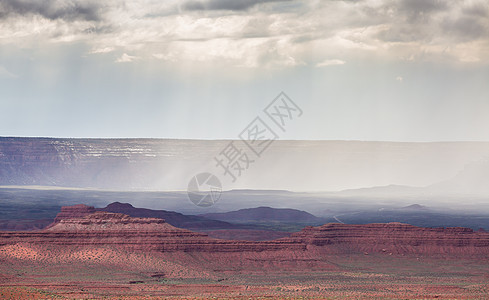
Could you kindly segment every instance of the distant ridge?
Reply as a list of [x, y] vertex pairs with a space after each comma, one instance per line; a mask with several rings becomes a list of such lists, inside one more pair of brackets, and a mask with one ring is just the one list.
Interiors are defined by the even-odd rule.
[[400, 208], [400, 210], [421, 211], [427, 211], [431, 210], [427, 207], [419, 204], [414, 204]]
[[125, 214], [132, 217], [147, 218], [159, 218], [163, 219], [168, 223], [176, 227], [197, 230], [207, 229], [205, 230], [228, 229], [237, 229], [242, 227], [225, 222], [217, 220], [213, 220], [200, 216], [186, 215], [172, 211], [160, 210], [155, 210], [143, 208], [137, 208], [128, 203], [113, 202], [105, 207], [96, 209], [97, 211], [101, 211]]
[[215, 213], [203, 214], [202, 216], [211, 219], [230, 222], [285, 222], [297, 223], [308, 222], [321, 222], [324, 220], [307, 212], [299, 210], [286, 208], [256, 207], [258, 208], [254, 208], [240, 209], [240, 210], [222, 213]]

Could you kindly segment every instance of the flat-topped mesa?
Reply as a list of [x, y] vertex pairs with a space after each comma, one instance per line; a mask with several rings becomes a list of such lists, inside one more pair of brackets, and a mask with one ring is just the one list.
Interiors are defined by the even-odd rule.
[[82, 218], [95, 212], [96, 211], [94, 207], [93, 206], [89, 206], [82, 204], [77, 204], [79, 205], [67, 206], [63, 206], [60, 213], [58, 213], [54, 220], [55, 223], [57, 223], [61, 221], [61, 220], [70, 219]]
[[137, 251], [188, 252], [250, 252], [277, 251], [286, 253], [307, 251], [309, 255], [326, 255], [330, 253], [368, 253], [444, 255], [453, 255], [457, 257], [465, 255], [489, 256], [489, 232], [476, 232], [467, 228], [425, 228], [399, 223], [355, 225], [332, 223], [317, 227], [308, 227], [288, 237], [270, 241], [257, 242], [233, 240], [222, 240], [210, 238], [205, 234], [175, 227], [158, 218], [145, 218], [131, 217], [124, 214], [99, 211], [93, 212], [93, 207], [80, 205], [62, 209], [55, 223], [49, 228], [43, 230], [27, 232], [0, 232], [0, 245], [23, 243], [55, 245], [60, 247], [71, 246], [115, 246]]
[[489, 234], [485, 232], [475, 232], [469, 228], [456, 227], [440, 228], [423, 228], [401, 223], [377, 223], [361, 225], [331, 223], [317, 227], [306, 227], [301, 232], [293, 233], [289, 239], [308, 244], [312, 246], [328, 247], [341, 251], [348, 250], [368, 252], [385, 252], [401, 254], [415, 253], [420, 254], [444, 254], [448, 253], [459, 254], [489, 254]]
[[212, 239], [205, 234], [175, 227], [158, 218], [145, 218], [131, 217], [124, 214], [99, 211], [88, 214], [93, 208], [86, 206], [73, 206], [62, 209], [61, 217], [48, 228], [39, 231], [27, 232], [0, 232], [0, 245], [21, 243], [38, 244], [46, 244], [64, 246], [110, 246], [123, 247], [129, 250], [175, 252], [173, 251], [196, 252], [251, 252], [289, 250], [306, 250], [306, 244], [281, 240], [265, 242], [236, 241]]
[[120, 213], [112, 213], [100, 211], [97, 211], [82, 217], [61, 219], [45, 231], [111, 231], [115, 230], [120, 231], [128, 230], [132, 231], [136, 230], [143, 231], [154, 231], [161, 230], [165, 231], [172, 230], [178, 230], [178, 229], [166, 223], [165, 220], [156, 218], [136, 218]]

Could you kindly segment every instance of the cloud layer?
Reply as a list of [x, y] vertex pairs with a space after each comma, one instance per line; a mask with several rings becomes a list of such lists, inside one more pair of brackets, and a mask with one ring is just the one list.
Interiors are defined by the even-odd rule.
[[81, 19], [82, 20], [95, 21], [99, 20], [99, 12], [100, 6], [96, 2], [86, 1], [73, 1], [49, 0], [37, 1], [15, 0], [6, 0], [0, 2], [0, 17], [3, 18], [34, 15], [38, 15], [46, 19], [51, 20], [64, 19], [70, 21]]
[[85, 0], [75, 1], [47, 0], [34, 2], [23, 0], [2, 0], [0, 4], [0, 45], [12, 43], [32, 48], [39, 43], [60, 43], [79, 42], [86, 43], [91, 50], [86, 55], [112, 55], [112, 61], [127, 62], [157, 60], [169, 63], [193, 62], [219, 64], [253, 68], [264, 67], [322, 66], [337, 65], [353, 59], [373, 56], [396, 60], [435, 61], [461, 63], [489, 63], [489, 3], [484, 0], [445, 1], [441, 0], [363, 0], [359, 1], [281, 0], [218, 0], [158, 1], [154, 0], [98, 1]]
[[275, 2], [292, 1], [290, 0], [245, 0], [237, 1], [221, 0], [217, 0], [197, 1], [192, 0], [183, 3], [182, 7], [186, 10], [222, 10], [241, 11], [246, 10], [256, 5], [271, 2]]

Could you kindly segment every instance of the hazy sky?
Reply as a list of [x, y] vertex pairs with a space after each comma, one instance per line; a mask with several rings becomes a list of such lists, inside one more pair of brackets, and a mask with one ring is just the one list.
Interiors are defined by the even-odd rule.
[[88, 137], [235, 138], [276, 95], [284, 90], [305, 112], [280, 137], [286, 139], [335, 139], [411, 141], [460, 140], [489, 140], [489, 2], [485, 0], [450, 1], [432, 0], [369, 0], [351, 1], [329, 0], [284, 1], [272, 0], [92, 0], [45, 0], [41, 1], [0, 0], [0, 135]]

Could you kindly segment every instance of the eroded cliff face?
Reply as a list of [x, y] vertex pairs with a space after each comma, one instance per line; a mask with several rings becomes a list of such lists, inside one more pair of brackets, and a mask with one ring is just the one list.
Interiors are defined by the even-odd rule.
[[39, 244], [54, 244], [62, 246], [74, 245], [79, 246], [102, 245], [115, 246], [144, 251], [161, 251], [166, 252], [171, 251], [198, 252], [226, 252], [294, 250], [305, 250], [305, 244], [286, 240], [280, 240], [264, 242], [235, 241], [212, 239], [205, 234], [177, 228], [158, 218], [135, 218], [119, 213], [114, 213], [95, 211], [93, 207], [82, 205], [76, 205], [69, 207], [64, 207], [57, 217], [55, 223], [43, 230], [28, 232], [0, 232], [0, 245], [20, 243]]
[[290, 239], [318, 247], [333, 249], [337, 252], [353, 252], [399, 254], [425, 254], [429, 255], [446, 254], [466, 255], [480, 254], [485, 255], [489, 254], [489, 233], [483, 232], [475, 232], [471, 229], [459, 227], [437, 228], [428, 228], [418, 227], [407, 224], [398, 223], [354, 225], [332, 223], [317, 227], [306, 227], [300, 232], [292, 234]]
[[204, 252], [208, 253], [219, 252], [268, 252], [273, 251], [297, 253], [309, 252], [319, 255], [330, 253], [364, 253], [446, 255], [489, 255], [489, 232], [476, 232], [467, 228], [424, 228], [398, 223], [357, 225], [339, 224], [328, 224], [317, 227], [308, 227], [288, 237], [270, 241], [257, 242], [213, 239], [205, 234], [175, 227], [158, 218], [135, 218], [119, 213], [95, 211], [93, 207], [82, 205], [63, 208], [52, 225], [44, 230], [28, 232], [0, 232], [0, 246], [19, 243], [38, 244], [46, 244], [64, 246], [114, 246], [141, 251], [180, 252]]
[[[37, 185], [71, 187], [116, 189], [144, 189], [161, 187], [162, 170], [174, 170], [184, 160], [192, 160], [199, 153], [192, 148], [193, 141], [145, 139], [76, 139], [54, 138], [0, 137], [0, 185]], [[208, 143], [204, 142], [199, 144], [205, 149], [209, 147]], [[213, 151], [216, 146], [210, 145], [209, 151]]]
[[57, 223], [63, 220], [79, 219], [91, 214], [95, 213], [96, 209], [92, 206], [88, 206], [83, 204], [79, 204], [77, 205], [69, 206], [65, 206], [61, 208], [61, 212], [57, 214], [56, 218], [54, 219], [54, 223]]

